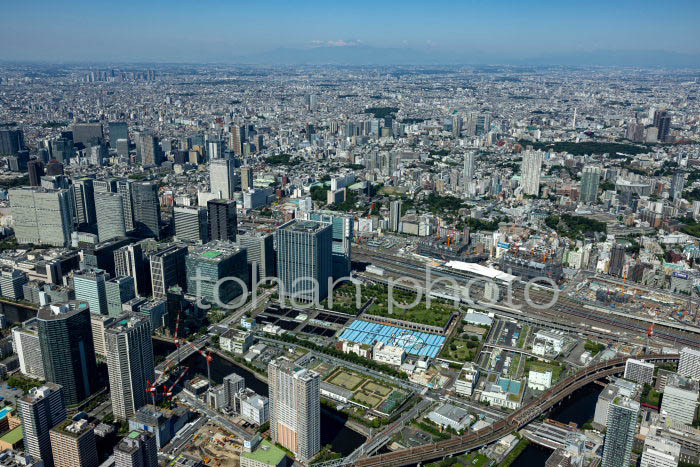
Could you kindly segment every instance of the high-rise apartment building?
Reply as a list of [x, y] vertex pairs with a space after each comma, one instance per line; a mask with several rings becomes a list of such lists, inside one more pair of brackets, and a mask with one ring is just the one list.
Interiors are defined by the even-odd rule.
[[101, 359], [106, 359], [107, 353], [105, 339], [105, 330], [116, 318], [112, 316], [90, 313], [90, 316], [94, 347], [96, 356]]
[[328, 279], [332, 277], [332, 224], [313, 221], [301, 221], [295, 219], [281, 226], [275, 233], [277, 248], [277, 269], [281, 287], [280, 296], [288, 297], [298, 300], [311, 302], [315, 300], [322, 300], [326, 298], [328, 293]]
[[63, 388], [59, 385], [49, 382], [40, 387], [31, 389], [28, 394], [17, 400], [18, 410], [22, 422], [24, 441], [24, 448], [27, 453], [37, 458], [41, 458], [45, 467], [54, 467], [54, 462], [51, 445], [50, 430], [66, 419], [66, 412]]
[[36, 317], [21, 323], [23, 325], [12, 328], [12, 333], [15, 351], [18, 357], [21, 373], [33, 379], [44, 380], [45, 378], [41, 349], [39, 340], [38, 323]]
[[233, 159], [217, 159], [211, 161], [209, 165], [210, 181], [210, 190], [213, 195], [221, 199], [233, 199], [233, 195], [236, 185], [235, 165]]
[[124, 237], [126, 234], [126, 227], [123, 206], [123, 200], [121, 195], [117, 193], [107, 192], [99, 192], [95, 194], [95, 202], [98, 236], [100, 242], [106, 241], [119, 237]]
[[40, 344], [45, 375], [47, 381], [59, 384], [63, 387], [65, 402], [69, 405], [76, 404], [91, 395], [97, 372], [94, 347], [91, 326], [89, 305], [85, 302], [77, 301], [70, 301], [65, 303], [51, 304], [40, 308], [37, 315]]
[[598, 194], [598, 190], [600, 182], [601, 171], [600, 167], [594, 166], [586, 166], [583, 170], [582, 178], [580, 199], [582, 203], [592, 204], [597, 201]]
[[172, 286], [178, 285], [186, 290], [187, 284], [185, 259], [189, 250], [185, 246], [171, 245], [150, 255], [150, 263], [152, 294], [157, 298], [165, 298], [168, 289]]
[[235, 242], [236, 240], [238, 220], [237, 222], [236, 202], [225, 199], [215, 199], [207, 202], [208, 215], [209, 221], [209, 232], [210, 240], [215, 241], [215, 240]]
[[394, 232], [399, 232], [401, 227], [401, 216], [402, 204], [400, 200], [396, 200], [390, 202], [390, 214], [389, 221], [388, 230]]
[[671, 197], [674, 202], [682, 198], [683, 191], [685, 182], [685, 176], [684, 172], [679, 171], [674, 173], [672, 180], [671, 187]]
[[50, 430], [50, 435], [51, 447], [53, 454], [55, 467], [97, 467], [99, 463], [95, 436], [93, 428], [86, 419], [74, 420], [68, 419], [58, 424]]
[[538, 196], [540, 183], [541, 169], [543, 158], [543, 154], [539, 151], [528, 150], [523, 153], [521, 176], [523, 192], [524, 195]]
[[140, 313], [132, 313], [122, 316], [105, 329], [105, 336], [110, 392], [113, 412], [116, 418], [125, 419], [131, 417], [141, 407], [147, 404], [147, 381], [154, 381], [155, 377], [154, 368], [154, 359], [151, 338], [152, 327], [149, 317]]
[[107, 297], [106, 293], [105, 282], [110, 278], [108, 273], [100, 269], [92, 269], [75, 273], [73, 278], [76, 300], [84, 301], [88, 303], [92, 313], [107, 315], [108, 314]]
[[137, 235], [143, 238], [151, 237], [158, 239], [160, 236], [160, 208], [158, 192], [158, 184], [150, 182], [136, 182], [131, 185], [132, 207], [134, 229]]
[[114, 449], [114, 455], [115, 467], [158, 467], [157, 448], [155, 435], [147, 431], [133, 430], [117, 444]]
[[696, 380], [700, 380], [700, 350], [688, 347], [685, 347], [680, 351], [680, 355], [678, 369], [678, 374]]
[[70, 195], [66, 189], [53, 190], [37, 187], [22, 187], [9, 190], [10, 207], [14, 224], [15, 236], [19, 244], [41, 244], [61, 247], [69, 245], [73, 226], [70, 204]]
[[186, 259], [188, 285], [187, 290], [192, 294], [205, 299], [210, 303], [228, 303], [242, 294], [244, 290], [240, 283], [233, 280], [228, 280], [220, 284], [217, 292], [216, 285], [222, 278], [238, 278], [247, 286], [249, 282], [249, 272], [246, 257], [246, 250], [228, 242], [211, 242], [200, 247], [191, 247]]
[[176, 206], [174, 209], [174, 215], [175, 237], [177, 241], [189, 242], [201, 244], [209, 242], [209, 230], [208, 211], [205, 207]]
[[273, 441], [280, 444], [294, 453], [297, 459], [303, 462], [309, 460], [320, 451], [320, 376], [316, 372], [296, 366], [292, 361], [284, 357], [269, 362], [268, 369], [270, 424], [271, 437]]
[[602, 464], [603, 467], [629, 467], [636, 428], [637, 419], [640, 409], [639, 403], [626, 397], [617, 397], [610, 405], [608, 409], [607, 430], [605, 437]]
[[466, 183], [474, 178], [475, 172], [475, 152], [469, 152], [465, 154], [464, 161], [463, 176]]

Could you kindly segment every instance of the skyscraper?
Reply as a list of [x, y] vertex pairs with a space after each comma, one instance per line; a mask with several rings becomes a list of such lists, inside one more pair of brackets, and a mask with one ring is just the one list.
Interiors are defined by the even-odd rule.
[[122, 313], [122, 305], [132, 299], [136, 297], [134, 281], [133, 277], [129, 276], [117, 276], [105, 282], [105, 289], [107, 304], [107, 314], [114, 317], [119, 317]]
[[74, 301], [63, 303], [52, 304], [40, 308], [37, 315], [40, 344], [46, 379], [47, 381], [59, 384], [63, 387], [65, 402], [69, 405], [76, 404], [92, 394], [93, 384], [97, 372], [90, 318], [89, 306], [86, 302]]
[[132, 193], [132, 186], [133, 182], [127, 179], [117, 180], [117, 191], [122, 197], [123, 209], [125, 225], [125, 230], [128, 232], [134, 231], [134, 227]]
[[73, 135], [73, 142], [76, 144], [81, 143], [87, 148], [91, 140], [95, 139], [104, 140], [103, 128], [101, 123], [97, 122], [92, 123], [76, 123], [71, 126], [71, 128]]
[[400, 232], [401, 214], [402, 204], [400, 200], [396, 200], [390, 202], [390, 213], [388, 230], [394, 232]]
[[93, 428], [86, 419], [74, 420], [68, 419], [58, 424], [50, 430], [50, 438], [55, 467], [97, 467], [98, 463], [98, 457], [96, 441]]
[[452, 135], [454, 138], [458, 138], [461, 136], [462, 126], [462, 119], [460, 115], [457, 114], [452, 116]]
[[209, 166], [210, 180], [210, 192], [218, 198], [228, 200], [233, 199], [233, 195], [236, 185], [236, 177], [234, 171], [235, 165], [233, 159], [218, 159], [211, 161]]
[[682, 196], [685, 180], [683, 172], [679, 171], [674, 173], [672, 180], [671, 187], [671, 195], [674, 202], [682, 198]]
[[99, 242], [103, 242], [118, 237], [124, 237], [126, 234], [126, 230], [123, 206], [123, 200], [121, 195], [117, 193], [107, 192], [99, 192], [95, 194], [95, 203], [98, 233]]
[[[212, 303], [216, 303], [217, 297], [223, 303], [228, 303], [242, 294], [243, 290], [240, 284], [232, 280], [227, 280], [219, 285], [218, 292], [215, 297], [215, 287], [219, 280], [229, 277], [239, 279], [247, 286], [249, 278], [246, 250], [227, 242], [211, 242], [199, 247], [191, 247], [186, 258], [187, 275], [188, 281], [187, 289], [190, 293], [203, 298]], [[203, 278], [198, 281], [194, 280], [195, 277]]]
[[582, 178], [580, 199], [582, 203], [592, 204], [597, 201], [601, 172], [600, 167], [594, 166], [586, 166], [583, 170]]
[[96, 223], [96, 217], [93, 178], [84, 177], [74, 180], [72, 187], [74, 194], [76, 221], [77, 225], [82, 225], [86, 224], [91, 226]]
[[45, 376], [39, 339], [38, 328], [38, 324], [35, 317], [22, 323], [22, 325], [12, 328], [12, 333], [15, 350], [19, 360], [20, 370], [22, 374], [34, 379], [44, 380]]
[[237, 236], [237, 244], [241, 247], [246, 249], [247, 255], [247, 260], [250, 274], [253, 274], [252, 267], [253, 262], [257, 265], [257, 277], [250, 277], [251, 285], [253, 280], [259, 281], [264, 277], [272, 277], [276, 276], [275, 263], [274, 239], [272, 234], [265, 232], [252, 230], [250, 231], [245, 231]]
[[678, 368], [678, 374], [696, 380], [700, 380], [700, 350], [688, 347], [684, 347], [680, 352], [680, 356]]
[[345, 216], [323, 212], [312, 212], [309, 219], [332, 224], [332, 273], [334, 280], [344, 277], [349, 277], [351, 269], [354, 220], [351, 216]]
[[108, 122], [109, 135], [109, 139], [111, 148], [116, 148], [116, 142], [120, 139], [128, 140], [128, 126], [127, 122], [111, 121], [113, 122]]
[[158, 465], [156, 440], [155, 435], [147, 431], [131, 431], [128, 435], [121, 440], [114, 448], [115, 467], [157, 467]]
[[40, 186], [40, 179], [44, 174], [44, 164], [40, 160], [36, 159], [32, 159], [28, 161], [27, 166], [29, 181], [30, 186]]
[[465, 154], [463, 176], [465, 180], [465, 183], [472, 180], [474, 176], [475, 167], [475, 156], [474, 152], [470, 152]]
[[153, 296], [159, 298], [165, 298], [168, 289], [172, 286], [177, 285], [186, 290], [187, 284], [185, 259], [189, 250], [185, 246], [171, 245], [150, 255], [149, 259], [150, 261], [151, 283]]
[[31, 389], [27, 395], [17, 400], [19, 414], [22, 421], [25, 451], [32, 456], [42, 459], [45, 467], [54, 467], [54, 460], [51, 447], [50, 430], [66, 419], [66, 412], [63, 388], [59, 385], [49, 382], [40, 387]]
[[268, 364], [268, 373], [270, 416], [270, 427], [272, 440], [295, 453], [297, 459], [303, 462], [310, 459], [320, 451], [320, 376], [316, 372], [296, 366], [292, 361], [284, 357], [279, 357]]
[[275, 233], [277, 248], [277, 269], [282, 289], [279, 296], [292, 297], [296, 300], [308, 301], [321, 300], [325, 299], [328, 293], [328, 279], [332, 277], [332, 224], [313, 221], [301, 221], [295, 219], [281, 226]]
[[237, 223], [236, 202], [224, 199], [215, 199], [207, 202], [208, 215], [209, 221], [209, 237], [212, 241], [217, 240], [235, 242], [237, 233]]
[[625, 247], [621, 244], [615, 243], [611, 250], [610, 264], [609, 269], [609, 274], [618, 277], [622, 277], [625, 264]]
[[654, 127], [658, 128], [657, 140], [661, 142], [665, 142], [668, 140], [671, 124], [671, 117], [666, 110], [658, 110], [654, 112], [653, 123]]
[[136, 139], [137, 159], [144, 167], [160, 166], [164, 159], [164, 155], [160, 146], [158, 137], [148, 132], [137, 134]]
[[20, 151], [25, 149], [24, 140], [24, 135], [22, 130], [0, 129], [0, 156], [11, 156], [16, 154]]
[[70, 197], [67, 190], [53, 190], [37, 187], [22, 187], [9, 190], [10, 207], [14, 223], [15, 236], [19, 244], [42, 244], [62, 247], [69, 245], [73, 225], [70, 207]]
[[541, 152], [528, 149], [523, 155], [521, 175], [523, 192], [526, 195], [538, 196], [540, 183], [541, 167], [543, 160], [543, 156]]
[[230, 129], [229, 148], [238, 156], [242, 156], [242, 145], [245, 140], [245, 126], [232, 125]]
[[87, 302], [92, 313], [107, 315], [108, 312], [106, 290], [105, 283], [109, 278], [109, 274], [100, 269], [91, 269], [83, 271], [75, 272], [73, 280], [76, 300]]
[[158, 192], [158, 185], [151, 182], [139, 182], [131, 184], [132, 190], [132, 203], [134, 228], [138, 236], [145, 238], [151, 237], [158, 239], [160, 236], [160, 208]]
[[140, 313], [132, 313], [122, 316], [105, 329], [105, 336], [110, 392], [113, 413], [117, 418], [126, 419], [132, 416], [136, 410], [148, 403], [147, 382], [155, 380], [153, 351], [151, 339], [151, 325], [149, 317]]
[[253, 171], [252, 167], [246, 166], [241, 167], [241, 187], [242, 191], [246, 191], [252, 189], [254, 185], [253, 182]]
[[604, 467], [628, 467], [630, 463], [631, 454], [636, 428], [637, 419], [640, 409], [640, 403], [626, 397], [617, 397], [610, 405], [608, 409], [607, 426], [607, 432], [605, 436], [602, 465]]
[[115, 272], [116, 276], [131, 276], [134, 280], [135, 290], [136, 294], [145, 297], [151, 293], [151, 284], [150, 269], [148, 260], [144, 253], [143, 246], [141, 242], [124, 246], [114, 252], [115, 268]]
[[660, 409], [667, 417], [676, 421], [689, 425], [694, 421], [699, 391], [699, 382], [672, 372], [667, 378]]
[[176, 206], [174, 209], [174, 215], [175, 237], [177, 241], [184, 241], [202, 244], [209, 242], [209, 230], [208, 211], [205, 207]]

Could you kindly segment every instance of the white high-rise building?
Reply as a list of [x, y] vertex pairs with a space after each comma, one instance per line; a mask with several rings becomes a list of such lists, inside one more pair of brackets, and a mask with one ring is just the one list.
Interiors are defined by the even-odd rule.
[[539, 192], [541, 169], [543, 158], [542, 152], [538, 151], [527, 150], [523, 156], [521, 173], [523, 194], [537, 196]]
[[655, 367], [653, 363], [645, 362], [644, 361], [631, 358], [627, 360], [625, 367], [624, 378], [634, 381], [641, 384], [651, 384], [653, 381], [654, 369]]
[[70, 207], [70, 196], [68, 190], [61, 189], [53, 190], [36, 187], [22, 187], [9, 190], [10, 207], [14, 226], [15, 235], [19, 244], [42, 244], [62, 247], [70, 244], [71, 234], [73, 230], [73, 220]]
[[94, 196], [95, 198], [95, 206], [99, 241], [102, 242], [118, 237], [124, 237], [126, 234], [126, 228], [122, 195], [117, 193], [105, 192], [96, 192]]
[[390, 206], [389, 231], [396, 232], [400, 231], [401, 223], [401, 214], [402, 204], [400, 200], [391, 201]]
[[54, 383], [47, 383], [43, 386], [31, 389], [27, 395], [17, 400], [19, 414], [22, 422], [24, 441], [24, 448], [27, 453], [37, 458], [41, 458], [45, 467], [54, 467], [54, 461], [51, 447], [50, 430], [67, 418], [62, 386]]
[[105, 329], [105, 339], [110, 390], [113, 414], [118, 418], [125, 419], [130, 417], [141, 407], [148, 403], [148, 396], [146, 391], [147, 381], [155, 381], [153, 351], [151, 339], [151, 326], [150, 319], [145, 315], [138, 313], [132, 313], [114, 321], [110, 326]]
[[45, 375], [38, 332], [38, 324], [36, 318], [33, 318], [24, 322], [21, 327], [16, 327], [12, 329], [13, 338], [15, 350], [18, 356], [21, 373], [31, 378], [45, 380]]
[[700, 350], [687, 347], [684, 347], [680, 352], [680, 356], [678, 370], [678, 374], [697, 380], [700, 380]]
[[661, 437], [648, 435], [645, 439], [643, 451], [641, 460], [640, 467], [677, 467], [679, 462], [681, 445], [674, 441]]
[[465, 186], [474, 176], [475, 168], [475, 156], [474, 152], [470, 152], [465, 154], [464, 163], [464, 168], [463, 173]]
[[686, 378], [678, 374], [672, 374], [668, 376], [666, 385], [664, 390], [661, 407], [661, 413], [674, 420], [688, 425], [692, 424], [697, 407], [698, 393], [699, 386], [697, 381]]
[[269, 363], [268, 368], [270, 427], [273, 441], [279, 443], [286, 448], [295, 453], [297, 460], [303, 462], [310, 459], [320, 451], [320, 376], [316, 372], [296, 366], [292, 361], [283, 356]]
[[233, 199], [233, 194], [236, 187], [234, 169], [234, 161], [230, 159], [217, 159], [211, 161], [209, 166], [210, 178], [210, 192], [220, 199]]

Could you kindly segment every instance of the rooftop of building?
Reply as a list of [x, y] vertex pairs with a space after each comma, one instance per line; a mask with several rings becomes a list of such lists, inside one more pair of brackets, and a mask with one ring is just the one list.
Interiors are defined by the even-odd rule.
[[145, 323], [150, 323], [149, 317], [140, 313], [126, 313], [120, 316], [106, 327], [105, 333], [119, 333], [131, 329], [140, 324]]
[[36, 387], [31, 389], [21, 400], [29, 403], [33, 403], [44, 398], [48, 396], [52, 393], [63, 388], [60, 385], [53, 383], [48, 382], [40, 387]]
[[318, 221], [306, 220], [301, 220], [295, 219], [281, 226], [279, 230], [286, 230], [290, 231], [299, 232], [311, 233], [318, 232], [328, 227], [330, 224]]
[[700, 384], [698, 381], [690, 379], [676, 373], [668, 375], [666, 387], [674, 387], [682, 390], [695, 392], [698, 393]]
[[21, 425], [7, 432], [0, 437], [0, 441], [4, 442], [11, 445], [15, 445], [16, 444], [23, 439], [23, 429]]
[[52, 428], [53, 431], [72, 437], [80, 437], [85, 433], [93, 429], [92, 425], [90, 425], [86, 419], [76, 420], [68, 419]]
[[37, 318], [44, 321], [64, 319], [65, 318], [71, 316], [84, 310], [89, 310], [89, 305], [87, 302], [78, 300], [71, 300], [71, 301], [46, 305], [40, 308], [37, 314]]
[[251, 452], [242, 452], [241, 457], [247, 458], [259, 462], [263, 464], [276, 466], [285, 458], [286, 454], [283, 450], [275, 446], [267, 440], [262, 440], [261, 442], [255, 450]]
[[189, 249], [190, 258], [195, 258], [206, 261], [219, 262], [232, 256], [240, 252], [243, 249], [233, 243], [220, 241], [214, 241], [203, 245], [191, 246]]
[[435, 413], [450, 420], [454, 421], [459, 422], [469, 415], [468, 411], [464, 409], [451, 404], [443, 404], [433, 411]]

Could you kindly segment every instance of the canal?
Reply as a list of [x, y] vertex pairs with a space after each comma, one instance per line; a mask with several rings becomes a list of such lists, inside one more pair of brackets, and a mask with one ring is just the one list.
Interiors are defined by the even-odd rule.
[[[321, 446], [330, 444], [333, 450], [347, 456], [365, 441], [365, 436], [345, 426], [346, 417], [341, 413], [331, 413], [321, 410]], [[268, 396], [268, 384], [256, 377], [250, 370], [215, 355], [211, 367], [211, 376], [216, 384], [220, 384], [224, 377], [232, 373], [236, 373], [244, 378], [247, 386], [260, 395]], [[196, 353], [183, 361], [183, 365], [189, 368], [189, 376], [197, 374], [207, 376], [207, 367], [204, 358]], [[176, 348], [174, 344], [155, 339], [153, 339], [154, 356], [165, 356]]]
[[[567, 424], [571, 422], [576, 423], [580, 429], [586, 422], [591, 421], [594, 415], [596, 403], [599, 395], [604, 388], [594, 382], [583, 387], [574, 393], [560, 405], [549, 414], [549, 418]], [[511, 467], [527, 467], [544, 465], [546, 461], [553, 452], [551, 449], [545, 448], [531, 443], [511, 465]]]

